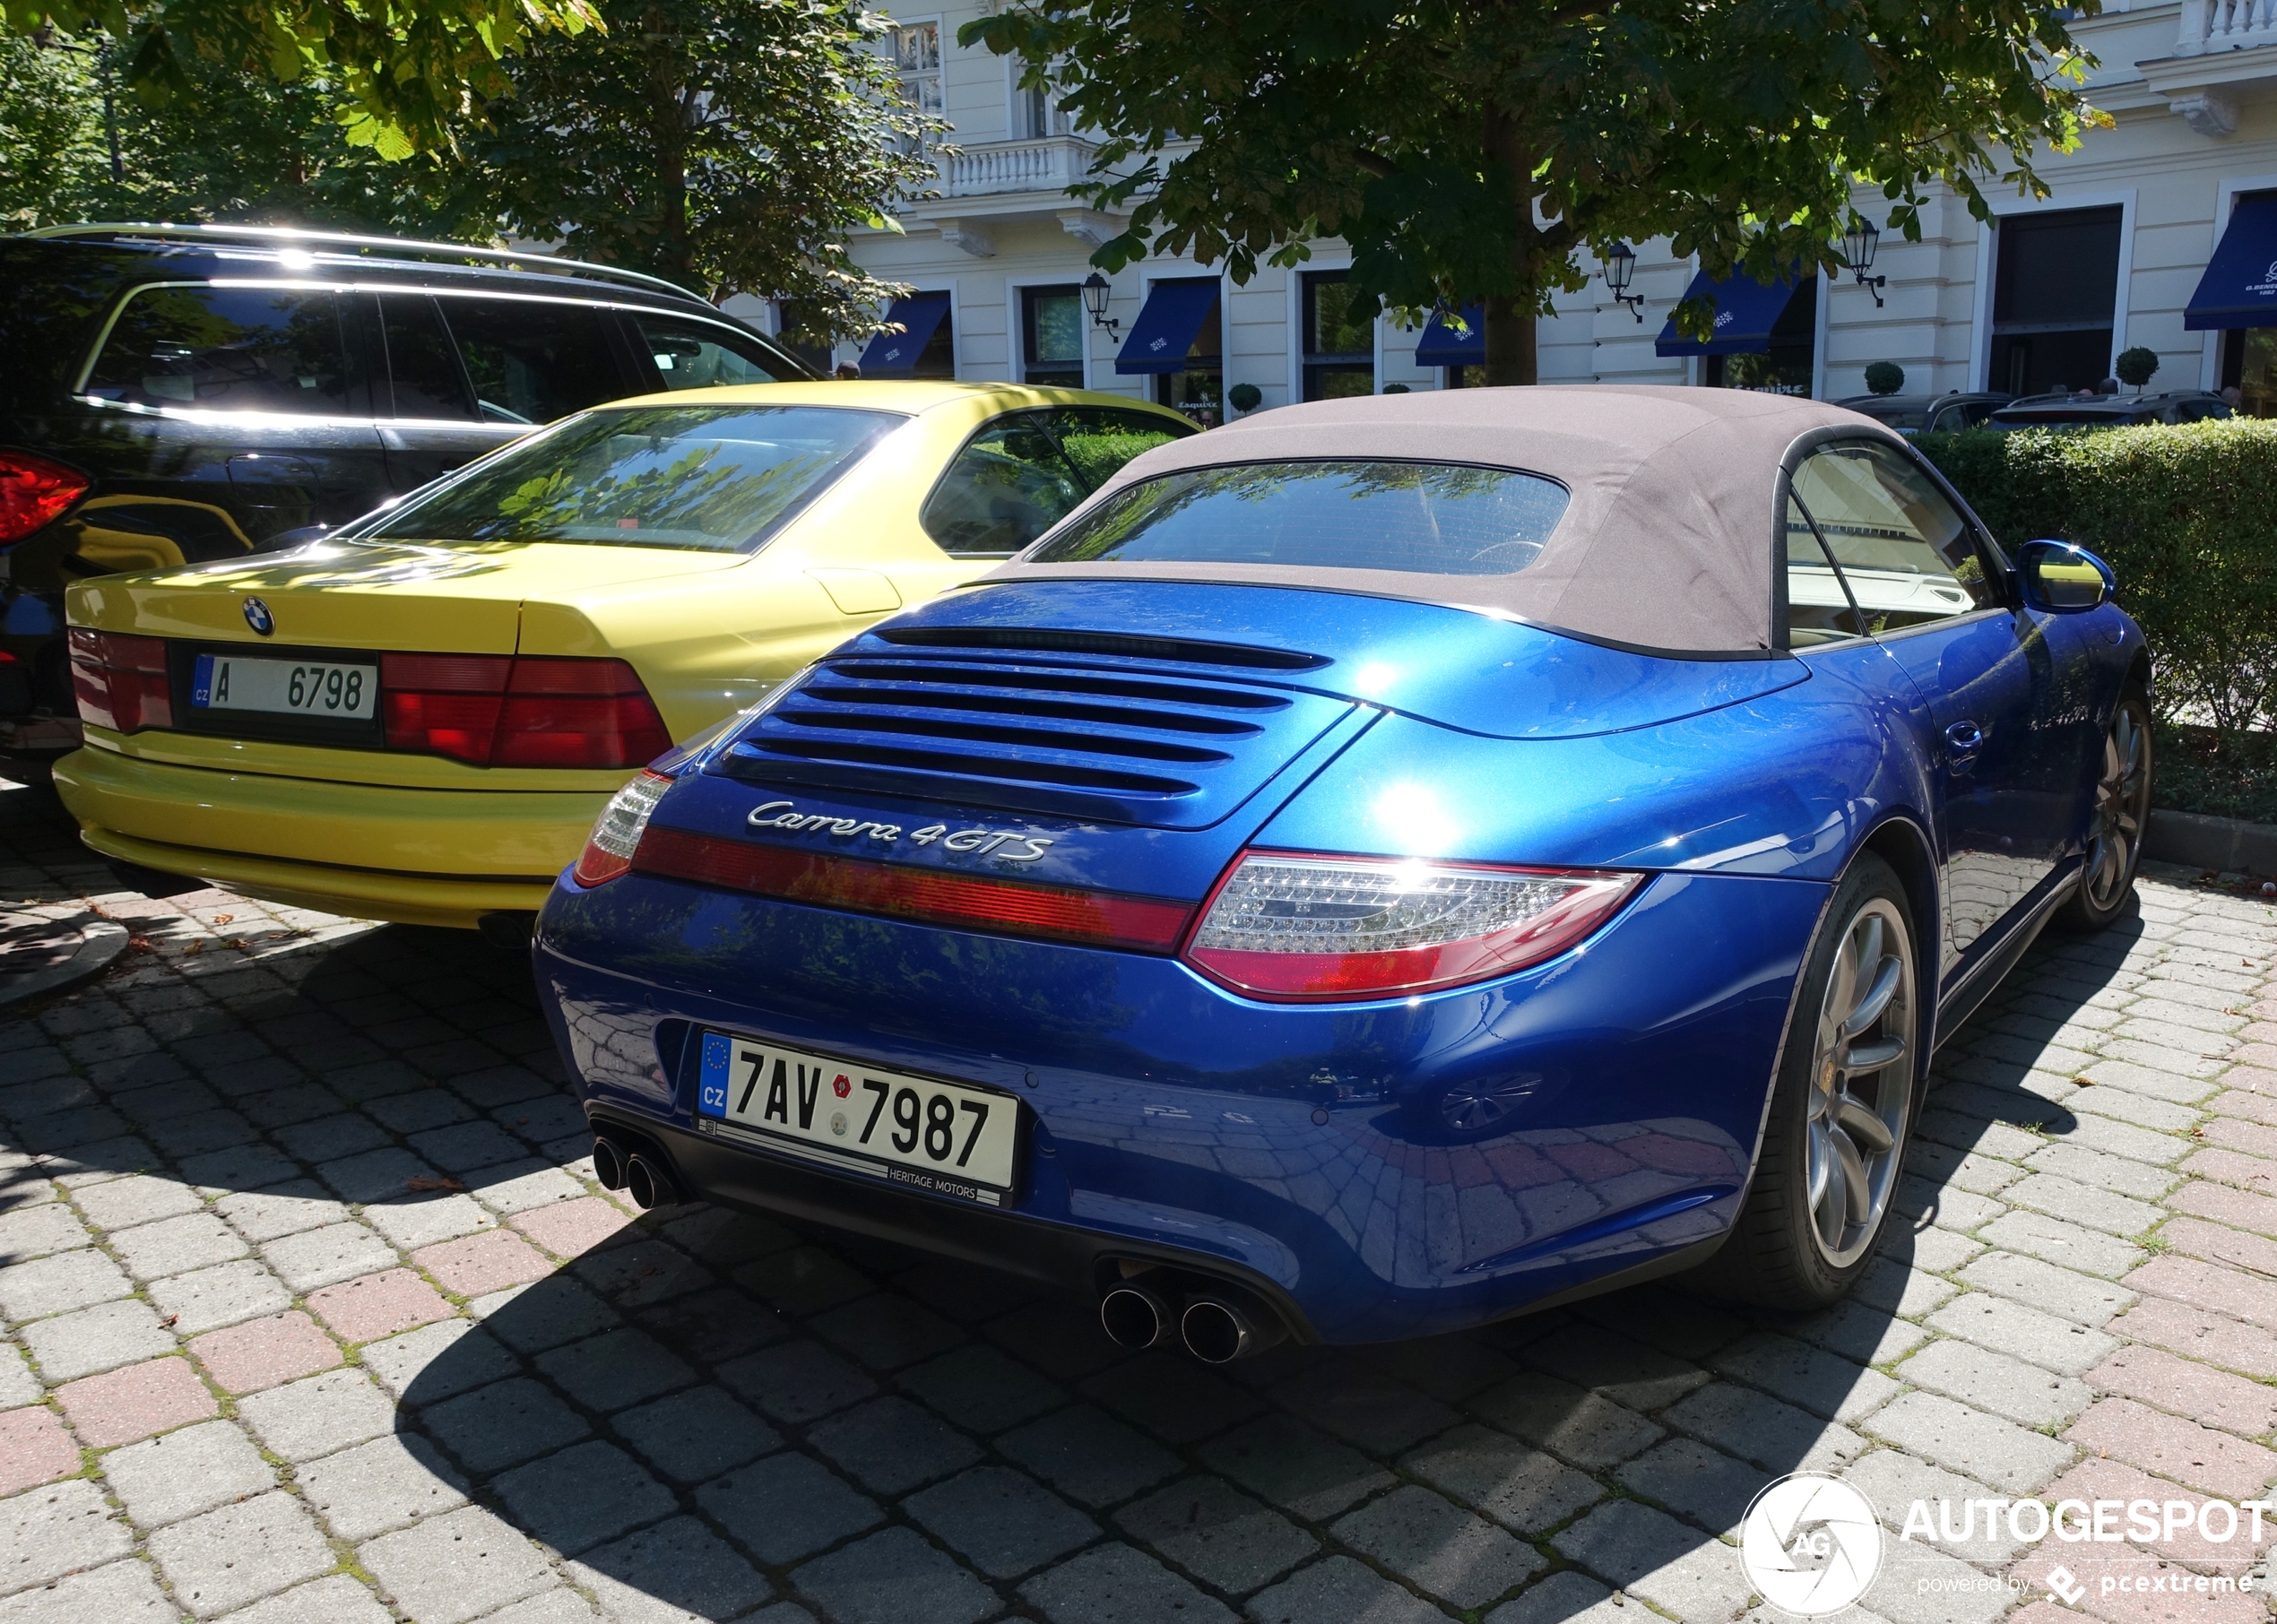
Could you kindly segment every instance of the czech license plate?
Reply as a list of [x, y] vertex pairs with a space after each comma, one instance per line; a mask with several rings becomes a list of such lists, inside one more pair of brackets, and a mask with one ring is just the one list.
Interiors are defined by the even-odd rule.
[[875, 1068], [744, 1037], [708, 1031], [702, 1033], [697, 1101], [699, 1125], [706, 1118], [750, 1131], [788, 1153], [988, 1205], [1003, 1205], [1012, 1193], [1019, 1127], [1020, 1102], [1003, 1093]]
[[376, 714], [379, 672], [377, 666], [204, 654], [196, 657], [190, 704], [196, 709], [244, 711], [366, 721]]

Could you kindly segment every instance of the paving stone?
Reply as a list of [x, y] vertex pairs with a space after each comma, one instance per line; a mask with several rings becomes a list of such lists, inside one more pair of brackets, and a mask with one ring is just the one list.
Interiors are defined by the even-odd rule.
[[506, 1216], [584, 1196], [584, 1187], [564, 1171], [542, 1161], [532, 1159], [472, 1170], [463, 1176], [470, 1195], [489, 1211]]
[[703, 1386], [619, 1413], [612, 1418], [611, 1427], [636, 1454], [668, 1478], [686, 1484], [705, 1481], [778, 1447], [781, 1440], [775, 1431], [715, 1386]]
[[[1922, 1501], [1934, 1514], [1940, 1502], [1948, 1503], [1959, 1513], [1970, 1498], [1993, 1499], [1997, 1492], [1986, 1485], [1899, 1450], [1880, 1447], [1844, 1470], [1842, 1478], [1865, 1492], [1888, 1523], [1902, 1527], [1913, 1501]], [[1988, 1566], [2006, 1561], [2027, 1547], [2003, 1525], [1987, 1530], [1987, 1519], [1981, 1516], [1970, 1525], [1970, 1538], [1957, 1542], [1935, 1541], [1939, 1548], [1973, 1563]], [[1892, 1546], [1905, 1542], [1885, 1540], [1885, 1559]]]
[[529, 1539], [488, 1511], [471, 1506], [371, 1541], [359, 1549], [358, 1559], [416, 1624], [462, 1624], [556, 1583], [544, 1555]]
[[395, 1250], [385, 1240], [359, 1222], [344, 1222], [316, 1230], [292, 1234], [264, 1246], [262, 1255], [294, 1293], [304, 1293], [391, 1267], [399, 1261]]
[[272, 1594], [333, 1568], [336, 1557], [297, 1499], [275, 1490], [156, 1531], [148, 1541], [149, 1551], [177, 1597], [199, 1618], [211, 1618]]
[[771, 1566], [792, 1562], [883, 1521], [883, 1512], [872, 1502], [807, 1456], [784, 1451], [739, 1469], [697, 1490], [697, 1503]]
[[148, 1297], [169, 1320], [175, 1334], [190, 1336], [284, 1309], [292, 1299], [290, 1291], [264, 1264], [244, 1259], [155, 1282], [148, 1289]]
[[412, 1251], [496, 1228], [496, 1218], [469, 1196], [462, 1194], [428, 1193], [366, 1205], [362, 1210], [362, 1220], [400, 1250]]
[[900, 1373], [896, 1384], [905, 1392], [913, 1394], [957, 1425], [981, 1434], [993, 1434], [1067, 1403], [1065, 1392], [989, 1345], [972, 1343]]
[[342, 1361], [339, 1349], [304, 1312], [294, 1310], [196, 1338], [189, 1348], [216, 1382], [232, 1395], [247, 1394], [327, 1369]]
[[1518, 1378], [1472, 1400], [1470, 1407], [1485, 1420], [1584, 1469], [1602, 1469], [1636, 1455], [1665, 1435], [1662, 1428], [1598, 1395], [1553, 1378], [1530, 1375]]
[[1123, 1530], [1208, 1583], [1231, 1594], [1242, 1594], [1267, 1584], [1318, 1552], [1320, 1544], [1313, 1535], [1216, 1477], [1203, 1477], [1176, 1482], [1119, 1510], [1114, 1518]]
[[1258, 1624], [1327, 1624], [1330, 1620], [1364, 1624], [1444, 1624], [1445, 1613], [1349, 1557], [1338, 1554], [1297, 1572], [1288, 1579], [1251, 1598], [1246, 1609]]
[[0, 1602], [0, 1624], [177, 1624], [181, 1612], [164, 1598], [147, 1564], [129, 1558], [88, 1572], [70, 1575], [44, 1587], [23, 1593]]
[[2154, 1297], [2144, 1299], [2112, 1326], [2136, 1341], [2172, 1350], [2191, 1359], [2255, 1377], [2277, 1377], [2277, 1335], [2202, 1309]]
[[41, 1395], [41, 1384], [31, 1373], [22, 1352], [13, 1346], [0, 1343], [0, 1410], [36, 1401]]
[[307, 1503], [338, 1537], [359, 1542], [455, 1509], [466, 1502], [465, 1481], [424, 1437], [399, 1431], [322, 1457], [299, 1468], [296, 1476]]
[[1100, 1531], [1091, 1519], [1020, 1473], [999, 1466], [980, 1466], [909, 1498], [904, 1507], [911, 1517], [993, 1578], [1012, 1579], [1092, 1541]]
[[1635, 1410], [1657, 1410], [1709, 1381], [1708, 1371], [1597, 1326], [1577, 1326], [1528, 1345], [1525, 1361]]
[[1750, 1587], [1726, 1548], [1703, 1537], [1664, 1514], [1630, 1500], [1612, 1500], [1593, 1510], [1554, 1538], [1553, 1545], [1570, 1560], [1611, 1584], [1687, 1620], [1732, 1618], [1745, 1606]]
[[1667, 1438], [1649, 1450], [1615, 1470], [1616, 1481], [1641, 1497], [1718, 1533], [1736, 1536], [1746, 1508], [1766, 1480], [1762, 1470], [1688, 1437]]
[[525, 1211], [509, 1220], [513, 1226], [547, 1251], [559, 1257], [574, 1258], [610, 1240], [632, 1221], [630, 1214], [609, 1202], [593, 1196]]
[[1485, 1616], [1485, 1624], [1641, 1624], [1630, 1619], [1628, 1608], [1615, 1604], [1612, 1592], [1580, 1572], [1568, 1568], [1549, 1576]]
[[696, 1373], [670, 1350], [641, 1331], [621, 1328], [540, 1354], [534, 1361], [540, 1370], [562, 1388], [573, 1401], [595, 1411], [612, 1412], [693, 1382]]
[[539, 1383], [525, 1378], [514, 1378], [432, 1405], [425, 1413], [425, 1427], [469, 1471], [481, 1476], [582, 1438], [590, 1430], [585, 1422]]
[[[411, 1262], [432, 1275], [446, 1291], [470, 1298], [540, 1280], [552, 1273], [555, 1266], [519, 1235], [507, 1231], [495, 1230], [426, 1247], [413, 1254]], [[462, 1202], [468, 1198], [455, 1196], [449, 1200]]]
[[388, 1144], [388, 1132], [368, 1119], [353, 1111], [338, 1113], [299, 1125], [280, 1128], [273, 1136], [289, 1153], [306, 1162], [328, 1162]]
[[103, 1475], [136, 1523], [146, 1528], [159, 1526], [275, 1487], [273, 1472], [242, 1430], [230, 1421], [218, 1420], [180, 1430], [110, 1452], [102, 1458]]
[[2277, 1389], [2217, 1370], [2156, 1348], [2125, 1345], [2087, 1375], [2088, 1385], [2248, 1436], [2263, 1436], [2277, 1426]]
[[21, 1322], [127, 1296], [132, 1289], [126, 1277], [110, 1259], [95, 1249], [84, 1248], [0, 1267], [0, 1310], [9, 1320]]
[[390, 1146], [325, 1162], [315, 1169], [317, 1179], [351, 1205], [378, 1202], [412, 1193], [412, 1179], [434, 1179], [437, 1170], [410, 1151]]
[[30, 1487], [74, 1474], [82, 1469], [81, 1449], [56, 1415], [45, 1408], [25, 1408], [0, 1416], [0, 1495], [11, 1495]]
[[1898, 1367], [1898, 1376], [1910, 1383], [2031, 1428], [2069, 1421], [2091, 1404], [2093, 1391], [2082, 1381], [2056, 1374], [1956, 1339], [1934, 1342]]
[[1020, 1595], [1054, 1624], [1139, 1624], [1143, 1620], [1233, 1620], [1235, 1615], [1152, 1558], [1126, 1545], [1112, 1543], [1096, 1548], [1021, 1585]]
[[2074, 1452], [2069, 1446], [1944, 1398], [1919, 1391], [1904, 1394], [1872, 1419], [1873, 1430], [1895, 1446], [2013, 1493], [2027, 1493], [2047, 1481], [2072, 1460]]
[[1813, 1413], [1849, 1423], [1858, 1421], [1894, 1395], [1900, 1384], [1876, 1371], [1807, 1343], [1771, 1332], [1755, 1332], [1714, 1354], [1709, 1361], [1718, 1370], [1779, 1395]]
[[439, 1322], [396, 1337], [366, 1344], [359, 1352], [359, 1361], [385, 1391], [411, 1408], [429, 1405], [487, 1385], [519, 1371], [518, 1360], [483, 1328], [463, 1318]]
[[965, 1341], [964, 1334], [949, 1322], [906, 1298], [879, 1291], [816, 1316], [810, 1328], [871, 1369], [894, 1370], [936, 1356]]
[[[712, 1620], [737, 1617], [773, 1594], [769, 1582], [723, 1542], [691, 1517], [680, 1516], [630, 1534], [567, 1566], [565, 1573], [571, 1582], [593, 1590], [611, 1620], [636, 1621], [651, 1618]], [[806, 1615], [788, 1606], [759, 1613], [753, 1624], [784, 1614]]]
[[1826, 1348], [1862, 1365], [1879, 1366], [1892, 1363], [1927, 1338], [1927, 1333], [1918, 1326], [1858, 1303], [1845, 1301], [1829, 1309], [1796, 1319], [1787, 1327], [1796, 1337]]
[[1461, 1610], [1479, 1608], [1509, 1593], [1547, 1565], [1540, 1555], [1503, 1531], [1424, 1488], [1407, 1484], [1338, 1520], [1331, 1531], [1346, 1543], [1373, 1557], [1418, 1587]]
[[2086, 1275], [2036, 1259], [1996, 1250], [1962, 1269], [1961, 1279], [1974, 1287], [2011, 1298], [2053, 1315], [2087, 1326], [2099, 1326], [2138, 1300], [2134, 1292], [2100, 1278]]
[[452, 1307], [412, 1270], [395, 1268], [337, 1283], [308, 1294], [307, 1307], [337, 1335], [351, 1343], [367, 1342], [452, 1317]]
[[2188, 1419], [2165, 1414], [2126, 1398], [2107, 1398], [2098, 1402], [2065, 1433], [2066, 1438], [2086, 1448], [2123, 1460], [2208, 1493], [2234, 1500], [2252, 1499], [2277, 1480], [2277, 1451], [2235, 1438]]
[[351, 1576], [341, 1574], [311, 1582], [272, 1597], [229, 1617], [227, 1624], [392, 1624], [391, 1616], [366, 1587]]
[[301, 1167], [275, 1148], [264, 1144], [249, 1144], [184, 1158], [178, 1163], [182, 1178], [198, 1189], [210, 1191], [219, 1196], [232, 1191], [258, 1190], [291, 1180], [300, 1176]]
[[1866, 1442], [1850, 1430], [1752, 1390], [1725, 1382], [1701, 1388], [1664, 1412], [1664, 1420], [1671, 1426], [1694, 1435], [1725, 1451], [1778, 1473], [1805, 1468], [1830, 1471], [1863, 1452]]
[[967, 1438], [910, 1400], [886, 1395], [827, 1419], [809, 1430], [808, 1444], [871, 1490], [896, 1498], [920, 1485], [958, 1471], [978, 1460], [982, 1452]]
[[[1205, 1464], [1272, 1504], [1307, 1520], [1324, 1521], [1394, 1481], [1393, 1477], [1355, 1451], [1319, 1434], [1290, 1417], [1269, 1414], [1205, 1446], [1200, 1452]], [[1036, 1425], [1047, 1429], [1061, 1418], [1056, 1416]], [[1009, 1454], [1009, 1440], [1000, 1440], [999, 1447]]]
[[56, 1390], [55, 1395], [83, 1444], [98, 1449], [126, 1443], [213, 1415], [219, 1406], [185, 1359], [161, 1358], [69, 1383]]
[[455, 1172], [519, 1160], [527, 1153], [523, 1143], [494, 1124], [487, 1121], [472, 1121], [412, 1133], [408, 1137], [412, 1147], [435, 1165]]
[[657, 1521], [675, 1509], [674, 1496], [624, 1451], [607, 1442], [590, 1440], [499, 1474], [487, 1490], [518, 1527], [558, 1552], [573, 1555], [645, 1523]]
[[2102, 1360], [2118, 1344], [2107, 1334], [2066, 1321], [1987, 1292], [1971, 1292], [1955, 1300], [1929, 1318], [1931, 1327], [2063, 1375], [2080, 1376]]
[[94, 1568], [129, 1553], [133, 1542], [132, 1529], [105, 1501], [98, 1485], [82, 1479], [58, 1483], [0, 1502], [0, 1594], [11, 1594], [60, 1579], [66, 1574]]
[[2006, 1213], [1979, 1231], [1983, 1239], [2008, 1251], [2031, 1256], [2071, 1270], [2115, 1279], [2138, 1266], [2147, 1255], [2141, 1247], [2100, 1232], [2039, 1214], [2019, 1210]]
[[621, 1323], [618, 1312], [582, 1286], [558, 1274], [530, 1285], [489, 1294], [470, 1302], [469, 1309], [502, 1343], [524, 1354], [533, 1354], [606, 1331]]
[[1604, 1496], [1605, 1490], [1592, 1479], [1545, 1456], [1524, 1447], [1507, 1436], [1473, 1423], [1458, 1427], [1410, 1454], [1400, 1466], [1503, 1525], [1526, 1533], [1537, 1533], [1563, 1522]]
[[248, 1240], [257, 1245], [337, 1222], [347, 1218], [347, 1208], [312, 1180], [302, 1178], [266, 1189], [225, 1195], [213, 1204], [213, 1210]]
[[113, 1248], [136, 1280], [147, 1281], [229, 1261], [247, 1255], [246, 1242], [219, 1217], [209, 1212], [198, 1212], [114, 1233], [109, 1239]]
[[51, 1200], [43, 1205], [22, 1207], [0, 1218], [0, 1256], [21, 1261], [91, 1245], [91, 1235], [75, 1214], [61, 1205]]
[[23, 1329], [22, 1337], [48, 1384], [58, 1383], [174, 1352], [175, 1339], [148, 1304], [130, 1299], [100, 1305], [35, 1322]]
[[238, 1413], [271, 1451], [290, 1462], [304, 1462], [385, 1433], [393, 1429], [393, 1407], [364, 1372], [353, 1369], [331, 1371], [248, 1396], [239, 1402]]
[[875, 1383], [853, 1366], [812, 1342], [799, 1342], [761, 1351], [718, 1367], [716, 1374], [722, 1383], [780, 1423], [804, 1423], [863, 1399], [877, 1391]]
[[[796, 1316], [817, 1314], [870, 1292], [874, 1288], [870, 1280], [839, 1258], [817, 1248], [802, 1246], [759, 1258], [735, 1270], [734, 1283], [782, 1312]], [[1103, 1356], [1092, 1368], [1111, 1361]]]
[[972, 1624], [1000, 1610], [994, 1594], [912, 1530], [895, 1526], [801, 1566], [790, 1576], [792, 1585], [844, 1624], [903, 1624], [910, 1619], [925, 1619], [929, 1624]]

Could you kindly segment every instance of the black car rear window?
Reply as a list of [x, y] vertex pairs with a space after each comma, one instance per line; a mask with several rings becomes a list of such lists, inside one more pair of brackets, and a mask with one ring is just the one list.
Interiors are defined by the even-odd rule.
[[636, 408], [593, 410], [520, 443], [389, 513], [359, 537], [466, 544], [541, 541], [741, 550], [756, 546], [853, 465], [876, 441], [905, 419], [898, 414], [813, 405]]
[[1478, 466], [1395, 461], [1325, 461], [1233, 465], [1183, 471], [1134, 483], [1075, 520], [1026, 557], [1029, 563], [1147, 562], [1251, 564], [1294, 568], [1372, 569], [1457, 576], [1511, 574], [1533, 563], [1569, 505], [1565, 487], [1540, 475]]
[[271, 413], [338, 415], [349, 410], [348, 367], [336, 298], [330, 292], [286, 286], [151, 286], [135, 290], [116, 316], [82, 391], [94, 399], [136, 406]]

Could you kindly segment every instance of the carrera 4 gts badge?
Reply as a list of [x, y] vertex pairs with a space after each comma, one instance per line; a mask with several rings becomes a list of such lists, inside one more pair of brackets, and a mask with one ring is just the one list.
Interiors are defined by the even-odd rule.
[[938, 842], [947, 851], [991, 857], [1008, 862], [1025, 863], [1041, 860], [1055, 839], [980, 827], [953, 830], [940, 823], [905, 833], [899, 825], [799, 812], [792, 800], [775, 800], [760, 805], [747, 816], [749, 827], [799, 832], [818, 832], [840, 838], [864, 836], [888, 846], [905, 839], [922, 847]]

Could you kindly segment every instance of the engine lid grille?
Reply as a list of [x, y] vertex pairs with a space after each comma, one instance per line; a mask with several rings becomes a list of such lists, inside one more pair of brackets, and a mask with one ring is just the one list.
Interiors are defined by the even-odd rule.
[[[1310, 669], [1325, 661], [1314, 656], [1166, 639], [958, 627], [957, 641], [873, 634], [819, 666], [724, 753], [716, 770], [755, 782], [810, 785], [1169, 828], [1202, 828], [1223, 818], [1354, 707], [1344, 698], [1260, 685], [1259, 676]], [[1084, 660], [1122, 652], [1111, 643], [1158, 645], [1111, 666]]]

